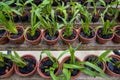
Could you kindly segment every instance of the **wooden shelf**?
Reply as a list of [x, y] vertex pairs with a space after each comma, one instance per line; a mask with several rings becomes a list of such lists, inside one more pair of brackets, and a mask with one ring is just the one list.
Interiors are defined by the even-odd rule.
[[[15, 74], [11, 77], [10, 78], [2, 79], [0, 80], [53, 80], [51, 79], [46, 79], [42, 78], [36, 73], [35, 75], [28, 77], [19, 77], [19, 76]], [[92, 77], [82, 74], [82, 75], [75, 79], [70, 79], [73, 80], [105, 80], [105, 79], [98, 77], [94, 78], [96, 77]], [[111, 80], [119, 80], [120, 78], [120, 77], [114, 77], [108, 76], [108, 78], [106, 79]]]
[[[54, 50], [64, 50], [68, 49], [69, 46], [68, 45], [63, 43], [62, 40], [59, 40], [55, 45], [51, 45], [51, 46], [47, 44], [45, 44], [47, 43], [42, 40], [40, 44], [38, 45], [32, 45], [26, 42], [23, 43], [25, 44], [20, 45], [9, 42], [9, 43], [4, 45], [0, 45], [0, 50], [9, 50], [10, 49], [17, 50], [21, 51], [19, 50], [23, 51], [26, 50], [24, 51], [28, 50], [26, 51], [31, 50], [36, 50], [34, 51], [39, 50], [47, 50], [45, 49]], [[79, 47], [78, 50], [100, 50], [113, 49], [111, 50], [116, 49], [120, 49], [120, 44], [116, 44], [112, 42], [111, 41], [105, 44], [101, 45], [102, 44], [97, 44], [95, 40], [90, 43], [88, 44], [81, 44], [83, 45]], [[78, 41], [77, 39], [72, 45], [75, 47], [80, 43], [79, 39]]]

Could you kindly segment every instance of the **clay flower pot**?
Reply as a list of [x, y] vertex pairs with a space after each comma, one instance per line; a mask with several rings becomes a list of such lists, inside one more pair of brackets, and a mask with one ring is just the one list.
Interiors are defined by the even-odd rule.
[[[29, 64], [28, 65], [27, 65], [23, 68], [22, 69], [23, 69], [21, 73], [21, 69], [21, 68], [16, 65], [15, 65], [14, 69], [17, 75], [22, 76], [24, 77], [33, 75], [35, 72], [37, 68], [38, 63], [37, 62], [36, 58], [33, 56], [29, 54], [25, 54], [27, 55], [23, 55], [21, 58], [25, 60], [26, 58], [28, 60], [29, 58], [29, 62], [27, 61], [25, 61]], [[29, 71], [27, 70], [31, 68], [31, 66], [32, 66], [33, 69], [26, 73], [23, 73], [23, 71], [26, 72], [24, 71]], [[29, 65], [29, 68], [28, 66]], [[32, 65], [31, 65], [31, 64], [32, 64]]]
[[[42, 35], [41, 36], [42, 33], [40, 29], [37, 29], [36, 32], [35, 36], [32, 37], [32, 35], [31, 37], [29, 33], [26, 33], [24, 36], [27, 42], [33, 45], [38, 45], [40, 43]], [[29, 32], [31, 28], [29, 28], [28, 31]]]
[[7, 37], [8, 31], [4, 30], [0, 30], [0, 37], [1, 35], [0, 40], [0, 44], [5, 44], [9, 42], [7, 41], [9, 41]]
[[42, 36], [44, 40], [47, 44], [52, 45], [56, 44], [60, 37], [60, 32], [58, 30], [55, 35], [56, 36], [50, 37], [50, 36], [48, 31], [46, 30], [44, 30]]
[[[88, 55], [82, 60], [85, 61], [89, 61], [90, 63], [89, 59], [90, 61], [92, 57], [96, 58], [97, 60], [98, 56], [96, 55], [90, 54], [92, 55]], [[100, 62], [102, 63], [97, 65], [101, 65], [97, 67], [101, 67], [104, 72], [106, 68], [105, 65], [105, 63], [104, 62]]]
[[18, 26], [16, 27], [18, 31], [18, 34], [13, 34], [9, 32], [8, 33], [8, 38], [11, 42], [19, 44], [22, 44], [24, 41], [24, 28], [22, 26]]
[[[78, 33], [76, 29], [73, 29], [73, 32], [75, 36], [73, 36], [75, 37], [71, 39], [67, 39], [63, 37], [63, 33], [65, 29], [66, 28], [62, 29], [61, 34], [61, 39], [62, 39], [64, 43], [69, 44], [70, 43], [71, 44], [75, 42], [78, 37]], [[72, 37], [72, 36], [71, 35], [71, 37]]]
[[[48, 66], [49, 65], [49, 63], [51, 63], [50, 59], [48, 57], [44, 57], [42, 60], [40, 60], [37, 67], [37, 71], [40, 76], [47, 79], [48, 78], [48, 79], [52, 77], [50, 75], [46, 75], [45, 73], [44, 74], [42, 70], [44, 70], [43, 64], [44, 64], [44, 66]], [[60, 70], [60, 65], [58, 61], [58, 68], [55, 70], [56, 72], [55, 72], [55, 75], [58, 75]], [[49, 60], [50, 62], [45, 62], [45, 61], [48, 61]], [[42, 67], [43, 69], [41, 69]], [[45, 64], [45, 63], [47, 63]], [[43, 62], [44, 62], [44, 63]]]
[[[84, 44], [90, 43], [90, 42], [94, 40], [96, 36], [96, 32], [94, 31], [93, 30], [90, 34], [90, 37], [85, 35], [83, 32], [84, 31], [80, 31], [82, 30], [81, 26], [79, 29], [79, 33], [80, 41]], [[93, 29], [91, 28], [90, 28], [91, 30]]]
[[[66, 61], [70, 59], [70, 56], [67, 56], [64, 58], [63, 59], [61, 62], [61, 71], [63, 67], [63, 65]], [[81, 75], [81, 71], [77, 72], [77, 74], [72, 76], [71, 74], [71, 78], [74, 78], [72, 79], [76, 78]], [[81, 60], [79, 58], [75, 57], [77, 61], [81, 62]], [[69, 63], [68, 62], [68, 64], [69, 64]], [[72, 72], [71, 71], [71, 73], [72, 73]]]
[[[14, 64], [12, 63], [12, 67], [10, 68], [10, 70], [5, 70], [6, 73], [2, 75], [0, 75], [0, 78], [7, 78], [13, 75], [14, 72]], [[10, 64], [10, 62], [9, 63]], [[12, 62], [12, 61], [11, 61]], [[1, 69], [0, 69], [1, 70]]]
[[120, 26], [116, 26], [114, 27], [116, 32], [115, 31], [114, 38], [111, 40], [116, 43], [120, 43]]
[[108, 43], [107, 42], [112, 40], [114, 36], [114, 34], [112, 34], [111, 33], [110, 38], [103, 38], [100, 36], [101, 32], [99, 28], [97, 31], [96, 38], [97, 43], [102, 44]]
[[[119, 76], [120, 78], [120, 74], [113, 72], [110, 68], [110, 67], [109, 68], [106, 62], [106, 68], [105, 73], [112, 76]], [[120, 57], [116, 55], [111, 55], [107, 57], [111, 57], [119, 61], [120, 61]], [[108, 65], [110, 66], [110, 64]], [[118, 70], [117, 69], [117, 71], [118, 71]], [[120, 71], [120, 70], [119, 69], [119, 71]]]

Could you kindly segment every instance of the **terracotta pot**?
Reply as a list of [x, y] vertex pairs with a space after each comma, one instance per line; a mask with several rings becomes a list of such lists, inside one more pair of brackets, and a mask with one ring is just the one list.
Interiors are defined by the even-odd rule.
[[0, 78], [7, 78], [13, 75], [14, 71], [14, 64], [13, 64], [11, 69], [5, 74], [0, 76]]
[[[116, 33], [115, 33], [113, 38], [112, 41], [116, 43], [120, 43], [120, 35], [119, 35]], [[120, 30], [120, 26], [115, 26], [115, 31], [118, 30]]]
[[[37, 68], [37, 71], [40, 76], [47, 79], [48, 77], [48, 79], [52, 77], [51, 76], [47, 76], [43, 74], [41, 70], [39, 69], [40, 65], [41, 67], [42, 61], [50, 60], [49, 59], [48, 57], [44, 57], [43, 59], [39, 61]], [[58, 75], [60, 71], [60, 63], [58, 61], [59, 66], [57, 71], [56, 71], [55, 75]]]
[[[94, 40], [96, 36], [96, 32], [94, 31], [95, 34], [94, 37], [90, 38], [86, 38], [81, 35], [80, 34], [82, 27], [79, 28], [79, 33], [80, 41], [84, 44], [90, 43], [90, 42]], [[90, 29], [92, 30], [91, 26]]]
[[[67, 56], [64, 58], [63, 59], [61, 62], [61, 66], [60, 67], [62, 71], [63, 65], [65, 62], [66, 61], [71, 58], [69, 57], [71, 56]], [[74, 79], [75, 78], [76, 78], [81, 75], [82, 72], [80, 71], [76, 74], [78, 75], [72, 76], [70, 77]], [[75, 57], [80, 63], [81, 61], [79, 58]]]
[[[105, 73], [112, 76], [119, 76], [120, 78], [120, 74], [115, 73], [108, 68], [107, 64], [106, 63], [106, 68]], [[109, 55], [111, 56], [107, 56], [110, 57], [115, 58], [120, 61], [120, 57], [116, 55]]]
[[114, 36], [114, 34], [112, 34], [112, 37], [108, 39], [105, 39], [99, 36], [98, 33], [99, 30], [97, 30], [96, 39], [97, 43], [102, 44], [108, 43], [107, 42], [112, 40]]
[[15, 43], [20, 44], [24, 43], [24, 28], [21, 26], [17, 26], [17, 28], [16, 26], [17, 30], [22, 30], [23, 32], [21, 36], [17, 38], [11, 38], [10, 36], [10, 32], [8, 32], [8, 38], [11, 42]]
[[4, 35], [0, 38], [0, 44], [5, 44], [9, 42], [7, 41], [9, 41], [7, 37], [8, 31], [5, 31]]
[[[83, 61], [87, 61], [85, 60], [91, 56], [96, 57], [94, 58], [98, 58], [98, 56], [97, 55], [89, 54], [91, 55], [87, 55], [83, 60]], [[102, 63], [102, 68], [103, 66], [102, 70], [105, 71], [106, 67], [105, 68], [105, 63], [104, 62], [100, 62]]]
[[17, 75], [24, 77], [30, 76], [34, 74], [37, 68], [38, 63], [36, 58], [33, 56], [29, 54], [26, 54], [24, 55], [20, 58], [24, 58], [25, 57], [34, 59], [36, 62], [35, 66], [33, 70], [32, 72], [31, 70], [31, 72], [27, 74], [22, 74], [24, 73], [19, 72], [19, 68], [16, 64], [14, 67], [14, 69]]
[[[25, 38], [27, 42], [33, 45], [38, 45], [40, 43], [42, 35], [42, 33], [40, 29], [37, 29], [40, 33], [39, 37], [37, 39], [33, 40], [29, 40], [27, 34], [24, 35]], [[28, 29], [28, 30], [29, 31], [31, 28]]]
[[62, 36], [65, 29], [66, 28], [62, 29], [61, 34], [61, 39], [62, 39], [64, 43], [69, 44], [71, 44], [75, 42], [78, 37], [78, 33], [76, 29], [73, 29], [73, 32], [77, 34], [76, 35], [75, 38], [71, 40], [67, 39], [66, 39]]
[[46, 30], [44, 30], [42, 36], [44, 40], [47, 44], [52, 45], [56, 44], [60, 37], [60, 32], [58, 30], [58, 37], [57, 38], [53, 40], [49, 40], [45, 38]]

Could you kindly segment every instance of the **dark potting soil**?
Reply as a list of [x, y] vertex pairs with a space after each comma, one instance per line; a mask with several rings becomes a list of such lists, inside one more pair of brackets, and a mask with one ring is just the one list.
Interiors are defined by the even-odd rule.
[[116, 32], [116, 34], [120, 36], [120, 29], [117, 29]]
[[2, 67], [0, 67], [0, 76], [6, 74], [7, 72], [8, 71], [12, 68], [13, 64], [11, 60], [4, 58], [5, 65]]
[[[39, 68], [44, 75], [49, 76], [50, 76], [50, 70], [49, 72], [50, 67], [54, 66], [53, 65], [53, 62], [49, 59], [41, 62], [41, 66], [39, 66]], [[58, 69], [56, 69], [55, 68], [54, 73], [56, 73]], [[48, 71], [44, 71], [47, 70], [48, 69]]]
[[18, 34], [11, 33], [10, 36], [11, 38], [16, 39], [14, 38], [18, 38], [23, 34], [23, 30], [19, 29], [18, 30]]
[[26, 14], [27, 15], [20, 16], [20, 20], [23, 22], [28, 21], [28, 15]]
[[110, 62], [107, 62], [107, 65], [109, 69], [115, 73], [120, 74], [120, 68], [118, 68], [113, 64], [116, 63], [118, 60], [114, 58], [112, 58]]
[[98, 22], [99, 21], [99, 17], [97, 17], [93, 16], [92, 18], [92, 22]]
[[18, 22], [19, 20], [19, 19], [18, 15], [14, 15], [13, 18], [14, 22]]
[[[84, 61], [86, 61], [90, 62], [94, 64], [93, 61], [97, 61], [97, 58], [92, 56], [90, 56]], [[102, 63], [100, 62], [99, 62], [94, 65], [96, 65], [102, 69], [103, 69]], [[86, 65], [84, 66], [93, 71], [99, 72], [94, 69]]]
[[119, 50], [113, 50], [113, 53], [119, 56], [120, 56], [120, 54]]
[[24, 68], [18, 67], [19, 68], [19, 72], [23, 74], [27, 74], [33, 71], [36, 64], [36, 60], [35, 60], [31, 58], [24, 57], [23, 60], [23, 61], [27, 63], [27, 64]]
[[88, 36], [88, 35], [84, 33], [83, 29], [81, 29], [80, 35], [84, 37], [85, 38], [93, 38], [95, 36], [95, 32], [93, 31], [90, 32], [90, 36]]
[[107, 13], [104, 17], [104, 21], [108, 21], [106, 20], [112, 21], [113, 17], [112, 16], [108, 16]]
[[102, 35], [102, 30], [104, 29], [100, 28], [98, 32], [99, 37], [106, 39], [108, 39], [112, 37], [112, 34], [104, 35]]
[[[76, 69], [69, 69], [71, 72], [71, 76], [74, 76], [78, 74], [80, 70]], [[66, 64], [70, 64], [70, 61], [72, 60], [69, 59], [65, 61]], [[77, 58], [75, 61], [77, 62]]]
[[74, 39], [76, 37], [76, 33], [73, 33], [72, 35], [68, 37], [66, 36], [64, 36], [65, 39], [70, 40]]
[[41, 33], [37, 30], [36, 31], [34, 36], [29, 35], [31, 34], [29, 33], [27, 33], [27, 36], [28, 40], [35, 40], [39, 38], [37, 37], [39, 37]]
[[45, 37], [47, 40], [53, 40], [57, 38], [59, 34], [58, 31], [56, 32], [54, 36], [51, 37], [49, 34], [48, 30], [46, 30]]
[[6, 31], [4, 30], [0, 30], [0, 38], [4, 35]]

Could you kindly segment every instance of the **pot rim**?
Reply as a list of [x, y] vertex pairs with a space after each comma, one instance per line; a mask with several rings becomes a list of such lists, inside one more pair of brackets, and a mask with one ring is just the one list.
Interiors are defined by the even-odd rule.
[[18, 69], [19, 69], [17, 65], [16, 64], [14, 68], [16, 73], [17, 74], [20, 76], [23, 76], [24, 77], [32, 75], [36, 70], [38, 62], [37, 63], [37, 59], [32, 55], [30, 54], [26, 54], [22, 56], [21, 57], [21, 58], [28, 57], [29, 57], [35, 60], [36, 62], [34, 69], [29, 73], [27, 74], [20, 73]]

